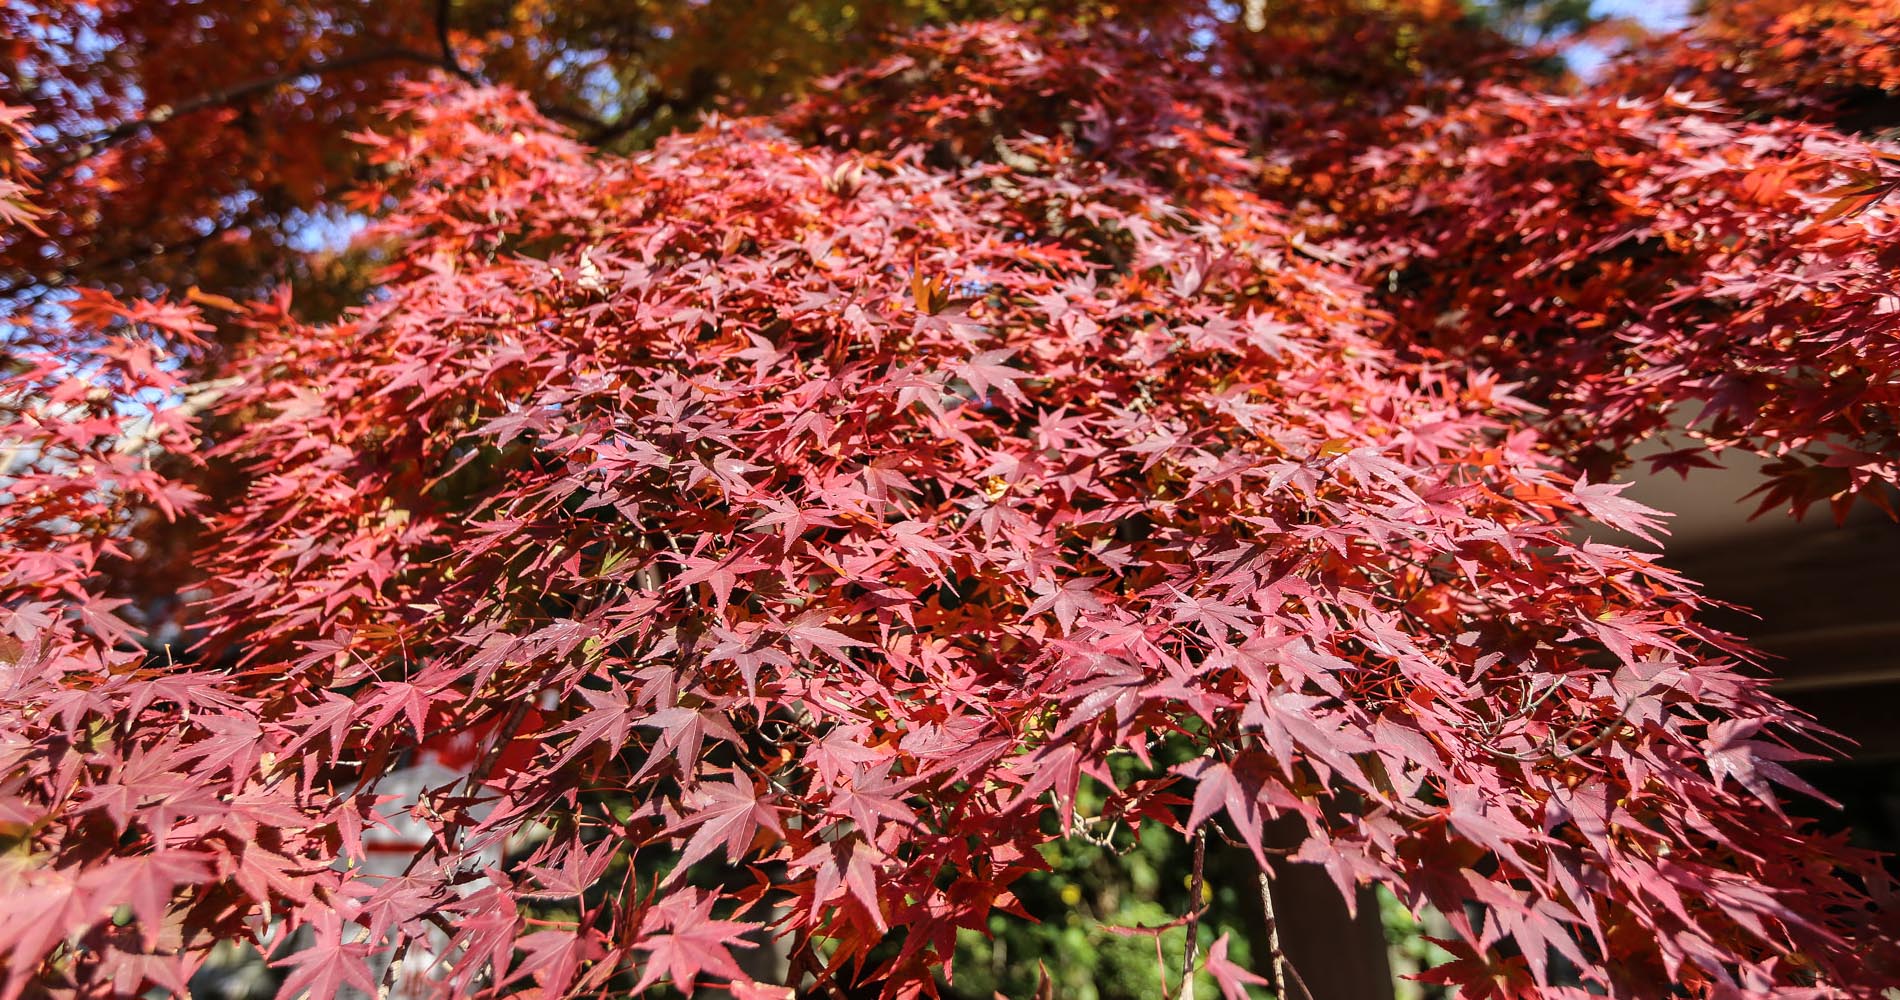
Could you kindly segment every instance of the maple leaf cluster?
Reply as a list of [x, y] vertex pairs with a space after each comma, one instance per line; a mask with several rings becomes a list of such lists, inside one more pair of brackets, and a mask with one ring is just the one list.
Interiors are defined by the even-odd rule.
[[[187, 780], [189, 764], [207, 774], [218, 744], [208, 740], [181, 747], [180, 712], [215, 730], [233, 709], [208, 675], [173, 668], [146, 655], [125, 599], [106, 595], [100, 576], [133, 555], [132, 532], [143, 518], [176, 516], [199, 498], [188, 485], [153, 468], [153, 454], [193, 450], [192, 407], [171, 362], [202, 345], [203, 325], [192, 307], [156, 302], [122, 304], [94, 292], [71, 301], [68, 321], [48, 325], [17, 318], [8, 331], [4, 396], [0, 396], [0, 479], [4, 484], [5, 516], [0, 525], [0, 838], [9, 847], [0, 867], [0, 945], [8, 956], [0, 993], [20, 996], [44, 958], [71, 947], [68, 934], [94, 927], [106, 944], [93, 971], [106, 981], [184, 989], [184, 963], [174, 956], [188, 937], [242, 926], [205, 919], [187, 932], [173, 907], [176, 892], [233, 873], [238, 848], [218, 853], [193, 815], [202, 806], [224, 813], [265, 807], [261, 782], [240, 779], [221, 789]], [[16, 221], [34, 215], [22, 117], [0, 108], [0, 161], [19, 167], [0, 183], [18, 193]], [[118, 906], [130, 919], [103, 924]]]
[[[596, 156], [511, 91], [440, 82], [408, 88], [392, 131], [363, 138], [384, 180], [361, 204], [388, 207], [368, 238], [396, 248], [371, 300], [332, 324], [300, 320], [283, 297], [238, 309], [248, 331], [212, 406], [231, 431], [204, 457], [242, 467], [250, 488], [206, 517], [201, 642], [185, 668], [143, 656], [98, 582], [129, 517], [190, 501], [128, 442], [191, 454], [189, 388], [156, 359], [191, 354], [198, 320], [187, 307], [80, 297], [70, 323], [94, 335], [9, 377], [7, 519], [0, 531], [9, 633], [0, 742], [2, 996], [178, 989], [218, 940], [311, 941], [282, 955], [284, 992], [577, 996], [721, 984], [740, 997], [780, 997], [807, 977], [913, 997], [940, 990], [958, 933], [1019, 909], [1010, 891], [1062, 837], [1117, 822], [1183, 838], [1224, 834], [1267, 864], [1269, 821], [1304, 830], [1290, 859], [1445, 912], [1459, 938], [1434, 978], [1484, 996], [1868, 996], [1900, 983], [1890, 882], [1875, 859], [1786, 815], [1778, 798], [1815, 734], [1748, 669], [1743, 646], [1696, 623], [1701, 597], [1653, 556], [1578, 535], [1575, 519], [1654, 537], [1659, 521], [1593, 472], [1588, 445], [1618, 449], [1665, 428], [1668, 407], [1703, 402], [1702, 448], [1820, 449], [1849, 497], [1894, 481], [1891, 210], [1876, 196], [1828, 218], [1833, 187], [1887, 148], [1805, 125], [1734, 125], [1690, 104], [1528, 96], [1509, 64], [1483, 86], [1419, 71], [1451, 19], [1425, 4], [1397, 24], [1364, 11], [1271, 27], [976, 24], [928, 32], [775, 119], [716, 119], [633, 157]], [[1371, 31], [1402, 51], [1355, 78], [1327, 43]], [[772, 936], [786, 941], [794, 982], [755, 983], [744, 955]], [[413, 789], [400, 776], [458, 744], [455, 780]], [[1207, 966], [1230, 999], [1261, 978], [1232, 964], [1220, 939]], [[1329, 129], [1267, 141], [1299, 94]], [[1556, 955], [1580, 969], [1587, 988], [1558, 982]], [[1195, 60], [1251, 69], [1208, 80]]]
[[1892, 213], [1870, 211], [1898, 182], [1894, 149], [1801, 123], [1737, 124], [1718, 108], [1682, 97], [1638, 104], [1605, 93], [1558, 99], [1501, 90], [1429, 125], [1426, 137], [1356, 157], [1342, 174], [1354, 234], [1371, 246], [1401, 342], [1425, 356], [1456, 357], [1512, 373], [1546, 412], [1551, 440], [1604, 477], [1638, 439], [1673, 434], [1679, 446], [1651, 460], [1660, 469], [1715, 464], [1710, 455], [1739, 446], [1774, 458], [1761, 509], [1831, 504], [1838, 515], [1862, 500], [1884, 505], [1900, 475], [1893, 456], [1900, 431], [1900, 399], [1890, 375], [1900, 363], [1900, 302], [1891, 285], [1900, 261]]
[[[956, 28], [923, 34], [884, 62], [840, 77], [831, 90], [780, 116], [814, 142], [869, 148], [921, 143], [960, 162], [1001, 161], [987, 130], [1017, 131], [1063, 155], [1111, 164], [1214, 212], [1235, 187], [1251, 187], [1284, 202], [1300, 236], [1326, 236], [1335, 250], [1302, 246], [1350, 267], [1388, 321], [1374, 325], [1389, 347], [1415, 360], [1454, 359], [1505, 373], [1540, 410], [1546, 440], [1567, 452], [1573, 470], [1607, 479], [1636, 440], [1668, 433], [1678, 446], [1651, 460], [1660, 468], [1691, 469], [1734, 447], [1774, 458], [1762, 508], [1883, 504], [1900, 474], [1894, 459], [1900, 400], [1891, 394], [1900, 311], [1889, 278], [1900, 265], [1891, 212], [1870, 211], [1900, 188], [1900, 156], [1890, 144], [1800, 122], [1750, 123], [1709, 99], [1720, 88], [1633, 97], [1627, 74], [1568, 96], [1539, 91], [1525, 52], [1507, 48], [1432, 4], [1384, 16], [1349, 5], [1312, 4], [1285, 26], [1169, 44], [1162, 28], [1049, 30]], [[1805, 3], [1787, 17], [1807, 23], [1858, 22], [1855, 4]], [[1725, 38], [1719, 18], [1672, 40], [1710, 47]], [[1204, 62], [1237, 71], [1207, 79]], [[1894, 51], [1862, 36], [1866, 50]], [[1784, 64], [1830, 67], [1820, 58]]]
[[1719, 0], [1706, 5], [1691, 28], [1641, 45], [1638, 57], [1616, 67], [1617, 85], [1628, 90], [1660, 93], [1670, 88], [1690, 91], [1752, 114], [1831, 122], [1856, 131], [1876, 131], [1900, 126], [1900, 5], [1888, 0]]

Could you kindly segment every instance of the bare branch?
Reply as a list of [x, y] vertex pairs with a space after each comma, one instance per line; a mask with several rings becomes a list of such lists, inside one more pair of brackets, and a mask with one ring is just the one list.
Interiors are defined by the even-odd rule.
[[1206, 844], [1206, 835], [1204, 829], [1195, 835], [1189, 909], [1186, 924], [1186, 938], [1184, 946], [1183, 977], [1179, 997], [1183, 1000], [1193, 1000], [1195, 993], [1194, 977], [1198, 950], [1198, 923], [1203, 909], [1204, 867]]
[[1281, 971], [1283, 958], [1271, 888], [1271, 879], [1268, 866], [1261, 864], [1258, 871], [1258, 885], [1268, 943], [1269, 958], [1268, 979], [1268, 989], [1277, 997], [1283, 996], [1282, 987], [1284, 979]]

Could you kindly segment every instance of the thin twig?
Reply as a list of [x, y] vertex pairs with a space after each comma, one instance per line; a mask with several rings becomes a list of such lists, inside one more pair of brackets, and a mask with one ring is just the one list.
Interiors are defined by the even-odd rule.
[[1268, 970], [1269, 990], [1277, 997], [1283, 996], [1282, 987], [1285, 978], [1282, 973], [1284, 958], [1281, 947], [1274, 904], [1271, 889], [1271, 877], [1267, 866], [1263, 863], [1258, 870], [1258, 883], [1269, 952], [1269, 965]]
[[1204, 868], [1206, 837], [1203, 829], [1195, 837], [1189, 908], [1186, 926], [1186, 940], [1184, 944], [1183, 977], [1180, 995], [1181, 1000], [1194, 1000], [1194, 978], [1198, 949], [1198, 922], [1203, 908], [1202, 899], [1204, 888]]
[[[1627, 699], [1614, 717], [1587, 743], [1574, 748], [1567, 746], [1570, 739], [1586, 731], [1589, 723], [1581, 722], [1575, 724], [1561, 734], [1547, 734], [1543, 753], [1521, 753], [1503, 750], [1487, 743], [1484, 748], [1494, 755], [1507, 759], [1526, 762], [1562, 762], [1572, 758], [1593, 753], [1608, 743], [1628, 720], [1629, 714], [1642, 697], [1638, 696]], [[1672, 693], [1675, 689], [1673, 681], [1662, 694]]]
[[1296, 986], [1303, 1000], [1315, 1000], [1313, 993], [1282, 948], [1272, 896], [1272, 883], [1269, 869], [1264, 865], [1259, 868], [1258, 880], [1269, 952], [1268, 980], [1270, 989], [1276, 997], [1286, 1000], [1285, 985]]

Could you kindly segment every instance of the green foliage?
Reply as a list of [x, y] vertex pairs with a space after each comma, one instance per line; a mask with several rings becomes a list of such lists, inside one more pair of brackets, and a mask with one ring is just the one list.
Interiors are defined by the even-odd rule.
[[1445, 987], [1408, 981], [1406, 977], [1452, 960], [1452, 954], [1427, 938], [1445, 938], [1453, 932], [1442, 916], [1429, 908], [1416, 916], [1388, 889], [1380, 886], [1376, 891], [1399, 1000], [1442, 1000], [1450, 995]]
[[[1023, 879], [1016, 892], [1035, 923], [992, 916], [989, 937], [967, 930], [959, 936], [952, 997], [1034, 996], [1045, 968], [1057, 996], [1079, 1000], [1143, 1000], [1161, 995], [1161, 976], [1171, 996], [1180, 986], [1187, 930], [1179, 921], [1188, 910], [1192, 852], [1185, 843], [1150, 826], [1139, 841], [1120, 835], [1112, 848], [1074, 837], [1046, 855], [1053, 870]], [[1209, 871], [1202, 893], [1207, 905], [1197, 930], [1202, 955], [1222, 931], [1235, 932], [1230, 956], [1245, 967], [1263, 967], [1248, 953], [1242, 890], [1255, 884], [1251, 873], [1232, 872], [1242, 877], [1224, 877], [1213, 869], [1216, 858], [1238, 870], [1241, 860], [1210, 852]], [[1219, 995], [1204, 969], [1197, 974], [1196, 996]], [[1129, 931], [1167, 927], [1156, 934]], [[1162, 965], [1157, 965], [1157, 935]]]
[[[1030, 921], [991, 916], [988, 936], [968, 929], [960, 934], [948, 996], [973, 1000], [1034, 996], [1045, 973], [1056, 996], [1076, 1000], [1142, 1000], [1177, 993], [1181, 984], [1193, 874], [1192, 843], [1151, 822], [1134, 831], [1122, 823], [1107, 825], [1082, 818], [1099, 816], [1105, 801], [1099, 785], [1086, 781], [1078, 792], [1078, 833], [1042, 849], [1050, 869], [1027, 876], [1012, 887]], [[1264, 958], [1250, 953], [1249, 916], [1258, 921], [1257, 872], [1244, 851], [1223, 848], [1216, 839], [1207, 847], [1198, 930], [1199, 956], [1224, 932], [1232, 934], [1229, 957], [1245, 968], [1264, 968]], [[1218, 988], [1198, 960], [1195, 996], [1219, 996]], [[1192, 759], [1186, 746], [1170, 748], [1178, 762]], [[1116, 758], [1115, 771], [1134, 773], [1127, 758]]]
[[1518, 37], [1531, 41], [1558, 38], [1587, 28], [1601, 21], [1603, 16], [1596, 10], [1595, 0], [1474, 0], [1468, 5], [1479, 19]]

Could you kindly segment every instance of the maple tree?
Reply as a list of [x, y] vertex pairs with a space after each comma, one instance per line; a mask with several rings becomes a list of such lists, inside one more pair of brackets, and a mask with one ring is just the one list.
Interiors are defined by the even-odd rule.
[[[349, 198], [386, 254], [373, 296], [335, 320], [311, 320], [284, 293], [248, 302], [82, 293], [16, 319], [8, 344], [0, 734], [0, 997], [181, 991], [216, 942], [251, 940], [285, 971], [281, 994], [593, 995], [721, 985], [740, 997], [787, 997], [792, 987], [918, 997], [951, 988], [955, 935], [1021, 909], [1012, 891], [1064, 837], [1230, 839], [1255, 858], [1321, 865], [1345, 893], [1374, 882], [1451, 920], [1453, 960], [1426, 975], [1479, 996], [1870, 996], [1900, 984], [1892, 881], [1876, 859], [1787, 815], [1780, 798], [1826, 735], [1769, 694], [1743, 642], [1697, 623], [1703, 598], [1656, 556], [1578, 533], [1583, 520], [1659, 544], [1661, 520], [1608, 479], [1639, 441], [1676, 437], [1658, 465], [1686, 469], [1729, 447], [1771, 454], [1768, 506], [1882, 502], [1896, 477], [1895, 150], [1832, 119], [1743, 121], [1703, 94], [1627, 97], [1628, 75], [1553, 93], [1538, 59], [1449, 5], [1304, 2], [1230, 12], [1134, 4], [1100, 19], [964, 22], [916, 31], [769, 117], [714, 117], [632, 155], [603, 154], [536, 93], [442, 73], [386, 85], [396, 101], [360, 140], [371, 183]], [[190, 650], [146, 649], [147, 609], [111, 592], [145, 527], [188, 512], [204, 522]], [[5, 112], [5, 221], [37, 239], [75, 181], [42, 182], [27, 111]], [[1226, 998], [1283, 978], [1275, 955], [1244, 969], [1214, 932], [1197, 959]], [[397, 792], [396, 775], [452, 739], [471, 744], [452, 782]], [[192, 490], [198, 462], [237, 467], [248, 488], [212, 503]], [[789, 982], [756, 982], [743, 959], [770, 937], [786, 942]], [[421, 828], [395, 871], [367, 863], [382, 830]], [[1296, 848], [1268, 842], [1270, 822], [1303, 831]], [[210, 319], [244, 331], [215, 351]]]

